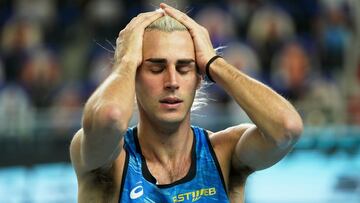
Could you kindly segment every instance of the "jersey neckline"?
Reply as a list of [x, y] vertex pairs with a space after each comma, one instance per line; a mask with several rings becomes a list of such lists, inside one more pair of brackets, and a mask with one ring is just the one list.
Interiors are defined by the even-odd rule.
[[195, 177], [196, 173], [196, 141], [197, 143], [195, 132], [193, 128], [194, 127], [191, 127], [193, 134], [193, 140], [191, 152], [191, 164], [188, 173], [182, 178], [178, 180], [168, 184], [156, 184], [156, 179], [151, 173], [147, 166], [146, 160], [144, 156], [143, 155], [140, 144], [138, 138], [137, 128], [136, 126], [133, 130], [133, 134], [137, 152], [139, 153], [141, 157], [142, 173], [144, 178], [155, 185], [159, 188], [169, 188], [190, 181]]

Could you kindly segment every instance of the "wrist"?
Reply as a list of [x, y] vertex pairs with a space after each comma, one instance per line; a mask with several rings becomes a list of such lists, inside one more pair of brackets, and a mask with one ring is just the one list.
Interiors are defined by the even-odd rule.
[[122, 57], [121, 59], [113, 64], [113, 71], [117, 73], [122, 73], [135, 74], [138, 67], [138, 62], [137, 64], [136, 60], [126, 57]]
[[223, 59], [220, 55], [216, 55], [212, 57], [211, 57], [208, 61], [205, 66], [205, 74], [209, 81], [216, 83], [210, 72], [210, 69], [217, 60]]
[[131, 57], [125, 56], [121, 57], [120, 59], [115, 61], [113, 65], [114, 68], [116, 69], [122, 67], [136, 67], [134, 68], [136, 71], [137, 67], [142, 63], [140, 62], [139, 64], [138, 60], [135, 59]]

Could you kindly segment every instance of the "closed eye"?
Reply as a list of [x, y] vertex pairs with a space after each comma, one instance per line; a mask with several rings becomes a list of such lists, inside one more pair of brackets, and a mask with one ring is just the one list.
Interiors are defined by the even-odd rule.
[[149, 68], [149, 69], [151, 72], [157, 74], [155, 73], [160, 73], [165, 69], [165, 65], [159, 64], [152, 64]]
[[[161, 73], [165, 68], [166, 70], [167, 60], [163, 58], [150, 58], [145, 60], [146, 64], [148, 64], [148, 67], [151, 72], [155, 74]], [[195, 61], [194, 59], [178, 59], [176, 63], [176, 70], [181, 74], [185, 74], [193, 70], [196, 68]]]
[[194, 69], [195, 69], [195, 64], [194, 60], [179, 60], [176, 65], [176, 68], [178, 72], [186, 74], [184, 73], [186, 73]]
[[178, 65], [176, 68], [179, 73], [184, 74], [190, 72], [194, 67], [190, 65]]

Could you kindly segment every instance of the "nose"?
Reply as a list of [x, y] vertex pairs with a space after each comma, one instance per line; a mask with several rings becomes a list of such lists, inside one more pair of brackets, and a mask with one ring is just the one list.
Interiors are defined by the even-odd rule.
[[166, 89], [173, 90], [175, 90], [179, 88], [178, 77], [176, 69], [174, 66], [171, 66], [166, 69], [165, 84], [164, 84]]

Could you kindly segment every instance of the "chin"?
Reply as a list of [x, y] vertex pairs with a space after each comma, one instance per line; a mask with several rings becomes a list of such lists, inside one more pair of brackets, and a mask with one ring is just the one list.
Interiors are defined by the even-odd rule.
[[175, 124], [180, 123], [185, 120], [183, 119], [185, 118], [178, 118], [172, 117], [170, 118], [161, 118], [159, 119], [162, 123], [171, 124]]
[[180, 123], [184, 121], [186, 117], [185, 115], [174, 115], [169, 114], [165, 115], [162, 115], [159, 117], [158, 118], [159, 121], [166, 124], [176, 124]]

